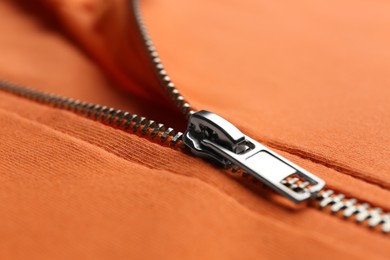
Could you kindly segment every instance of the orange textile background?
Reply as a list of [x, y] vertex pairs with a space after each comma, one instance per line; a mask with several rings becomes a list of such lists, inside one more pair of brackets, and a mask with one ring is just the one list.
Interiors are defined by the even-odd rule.
[[[292, 210], [268, 201], [255, 188], [200, 159], [75, 115], [0, 92], [0, 259], [298, 259], [308, 257], [319, 259], [388, 259], [390, 252], [389, 237], [310, 207], [299, 210]], [[144, 0], [141, 6], [149, 30], [169, 74], [188, 101], [197, 108], [213, 111], [230, 120], [245, 133], [275, 149], [283, 155], [326, 180], [329, 187], [390, 210], [390, 91], [389, 87], [390, 63], [390, 4], [383, 1], [328, 1], [322, 3], [310, 1], [212, 1]], [[151, 70], [137, 34], [128, 0], [74, 0], [47, 1], [41, 0], [31, 4], [21, 1], [1, 1], [0, 78], [39, 89], [88, 101], [112, 106], [148, 117], [184, 131], [185, 121], [164, 96]]]

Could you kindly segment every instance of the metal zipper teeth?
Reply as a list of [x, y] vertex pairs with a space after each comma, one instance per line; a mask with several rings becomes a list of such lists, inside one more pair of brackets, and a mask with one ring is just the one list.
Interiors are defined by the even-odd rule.
[[[182, 136], [182, 132], [176, 132], [171, 128], [167, 128], [163, 125], [147, 119], [143, 117], [106, 106], [85, 102], [32, 89], [12, 83], [6, 81], [0, 80], [0, 90], [43, 104], [51, 106], [60, 109], [66, 110], [110, 126], [116, 128], [145, 137], [155, 142], [175, 148], [183, 149]], [[354, 198], [347, 198], [343, 193], [337, 193], [328, 189], [324, 189], [317, 194], [315, 200], [310, 204], [330, 213], [355, 222], [390, 235], [390, 213], [385, 213], [383, 209], [371, 206]], [[302, 184], [298, 178], [292, 178], [283, 183], [287, 186], [294, 190], [300, 190]], [[235, 166], [231, 168], [233, 172], [241, 172], [244, 177], [249, 175], [242, 172], [239, 168]]]
[[[309, 205], [317, 208], [332, 215], [334, 215], [346, 220], [350, 221], [369, 228], [373, 230], [381, 232], [385, 234], [390, 234], [390, 212], [387, 212], [381, 208], [372, 206], [368, 203], [360, 201], [358, 199], [349, 197], [342, 193], [333, 191], [333, 190], [325, 188], [315, 194], [313, 200], [309, 201]], [[293, 178], [288, 178], [282, 183], [293, 190], [298, 192], [302, 189], [309, 188], [309, 186], [305, 186], [305, 181], [292, 177]], [[241, 173], [243, 177], [252, 178], [250, 175], [244, 172], [238, 166], [233, 166], [232, 171], [235, 173]]]
[[49, 93], [47, 93], [32, 89], [12, 83], [6, 81], [0, 80], [0, 90], [2, 90], [43, 104], [70, 111], [74, 113], [85, 117], [128, 132], [132, 132], [145, 137], [162, 144], [177, 148], [183, 148], [182, 139], [183, 134], [154, 121], [141, 116], [110, 107], [86, 102]]
[[167, 73], [159, 57], [159, 55], [147, 30], [141, 11], [138, 0], [131, 0], [132, 8], [136, 23], [137, 23], [139, 32], [142, 39], [148, 56], [155, 74], [160, 82], [160, 84], [164, 91], [169, 96], [171, 100], [181, 112], [188, 119], [190, 115], [194, 113], [194, 111], [189, 103], [183, 96], [176, 87]]
[[328, 189], [320, 191], [317, 195], [318, 207], [342, 218], [351, 220], [355, 222], [376, 230], [380, 231], [386, 234], [390, 234], [390, 212], [384, 212], [384, 210], [378, 207], [374, 207], [367, 203], [361, 202], [354, 198], [347, 198], [344, 194], [340, 193], [336, 193], [332, 190]]

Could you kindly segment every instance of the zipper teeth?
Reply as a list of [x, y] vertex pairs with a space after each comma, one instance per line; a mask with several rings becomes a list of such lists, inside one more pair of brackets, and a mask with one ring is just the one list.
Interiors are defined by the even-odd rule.
[[134, 133], [160, 143], [161, 144], [170, 146], [176, 148], [183, 148], [182, 137], [182, 132], [177, 132], [172, 128], [168, 128], [161, 124], [141, 116], [110, 107], [78, 100], [36, 90], [5, 81], [0, 80], [0, 90], [2, 90], [34, 101], [61, 109], [67, 110], [82, 116], [125, 131]]
[[[69, 111], [74, 113], [110, 126], [116, 128], [145, 137], [151, 140], [174, 148], [183, 149], [182, 132], [176, 132], [171, 128], [166, 128], [164, 125], [140, 116], [109, 107], [64, 97], [32, 89], [12, 83], [6, 81], [0, 80], [0, 90], [43, 104], [51, 106], [60, 109]], [[371, 206], [354, 198], [347, 198], [343, 193], [337, 193], [332, 190], [324, 189], [317, 193], [316, 198], [310, 204], [339, 217], [350, 220], [373, 229], [377, 230], [390, 235], [390, 212], [385, 212], [380, 208]], [[299, 190], [301, 187], [298, 178], [292, 178], [283, 184], [294, 190]], [[236, 166], [231, 167], [233, 173], [241, 172], [243, 177], [249, 176]]]
[[189, 103], [179, 91], [168, 75], [159, 57], [159, 55], [149, 34], [142, 15], [140, 6], [138, 0], [131, 0], [133, 13], [136, 21], [139, 32], [148, 55], [155, 75], [156, 75], [165, 93], [167, 93], [171, 100], [181, 112], [188, 119], [190, 115], [191, 115], [195, 112]]
[[317, 195], [317, 203], [319, 208], [327, 211], [332, 214], [336, 215], [342, 218], [351, 220], [355, 222], [368, 227], [382, 232], [386, 234], [390, 234], [390, 212], [384, 212], [383, 208], [375, 207], [371, 206], [370, 204], [361, 202], [354, 198], [347, 198], [344, 194], [340, 193], [336, 193], [332, 190], [328, 189], [320, 191]]
[[[308, 205], [316, 208], [326, 213], [333, 215], [350, 222], [354, 222], [360, 226], [364, 226], [378, 232], [389, 235], [390, 233], [390, 213], [379, 207], [372, 206], [368, 203], [359, 200], [355, 198], [349, 197], [342, 193], [326, 188], [323, 189], [315, 194], [314, 198], [308, 203]], [[249, 174], [245, 173], [239, 166], [234, 166], [230, 169], [234, 175], [238, 174], [244, 178], [252, 179], [254, 183], [260, 182]], [[300, 181], [296, 178], [292, 178], [283, 184], [295, 191], [302, 189]]]

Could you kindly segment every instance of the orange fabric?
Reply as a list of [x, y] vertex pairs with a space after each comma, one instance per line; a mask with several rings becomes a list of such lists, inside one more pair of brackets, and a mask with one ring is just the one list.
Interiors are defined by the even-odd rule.
[[[202, 160], [69, 113], [0, 92], [0, 188], [1, 259], [282, 259], [295, 258], [387, 259], [390, 253], [389, 238], [312, 208], [292, 210], [270, 202], [244, 180], [235, 178]], [[388, 4], [382, 1], [328, 1], [322, 4], [307, 2], [232, 1], [216, 2], [209, 1], [143, 0], [142, 8], [152, 36], [170, 75], [188, 100], [198, 108], [211, 110], [229, 119], [246, 133], [270, 145], [283, 155], [324, 178], [331, 187], [390, 210], [390, 163], [390, 94], [387, 85], [390, 66]], [[137, 44], [126, 1], [66, 0], [62, 1], [40, 1], [38, 8], [26, 8], [25, 3], [1, 2], [0, 71], [1, 78], [71, 97], [109, 105], [144, 115], [183, 129], [184, 121], [164, 99]], [[43, 16], [50, 20], [37, 20]]]

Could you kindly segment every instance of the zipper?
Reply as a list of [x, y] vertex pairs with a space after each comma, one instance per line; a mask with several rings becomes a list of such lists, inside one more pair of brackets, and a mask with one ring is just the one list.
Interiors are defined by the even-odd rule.
[[99, 122], [146, 138], [152, 141], [180, 150], [190, 150], [193, 154], [211, 161], [225, 168], [236, 170], [241, 169], [255, 179], [260, 181], [284, 197], [296, 203], [307, 201], [310, 205], [332, 214], [390, 235], [390, 213], [354, 198], [348, 198], [344, 194], [325, 188], [325, 181], [291, 162], [249, 137], [245, 135], [232, 124], [216, 114], [203, 110], [196, 112], [181, 94], [165, 71], [157, 52], [147, 32], [137, 0], [131, 0], [133, 13], [151, 63], [163, 89], [177, 107], [188, 120], [188, 127], [184, 134], [147, 118], [109, 107], [73, 99], [36, 90], [5, 81], [0, 80], [0, 90], [50, 106], [66, 110]]
[[[386, 234], [390, 234], [390, 212], [386, 212], [381, 208], [372, 206], [355, 198], [348, 198], [343, 194], [329, 189], [323, 188], [324, 182], [320, 179], [285, 159], [242, 133], [230, 123], [217, 115], [206, 111], [200, 111], [191, 115], [186, 133], [177, 132], [173, 129], [141, 116], [110, 107], [86, 102], [36, 90], [5, 81], [0, 79], [0, 90], [46, 105], [71, 112], [84, 117], [127, 132], [136, 134], [149, 140], [179, 150], [190, 149], [194, 154], [210, 160], [235, 172], [241, 169], [268, 185], [276, 185], [279, 193], [294, 201], [308, 201], [309, 205], [343, 218], [355, 222]], [[246, 160], [241, 161], [240, 156], [250, 152], [257, 161], [253, 170], [250, 165], [245, 167]], [[282, 180], [278, 182], [273, 179], [269, 180], [261, 174], [257, 175], [257, 170], [266, 175], [275, 173]], [[294, 196], [298, 196], [296, 200]]]

